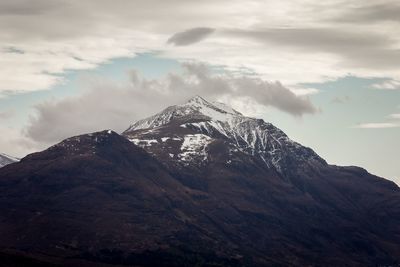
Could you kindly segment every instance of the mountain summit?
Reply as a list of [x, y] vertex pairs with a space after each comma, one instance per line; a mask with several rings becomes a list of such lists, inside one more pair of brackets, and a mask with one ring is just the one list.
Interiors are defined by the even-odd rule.
[[226, 121], [235, 117], [243, 117], [243, 115], [226, 105], [221, 103], [211, 103], [199, 96], [195, 96], [186, 103], [182, 105], [177, 105], [169, 107], [157, 114], [148, 118], [138, 121], [131, 125], [126, 132], [142, 129], [148, 128], [152, 128], [164, 125], [175, 119], [187, 117], [198, 118], [202, 118], [206, 117], [211, 120], [220, 121]]
[[214, 159], [208, 157], [208, 151], [215, 145], [224, 145], [226, 154], [226, 163], [229, 164], [233, 158], [240, 158], [242, 153], [262, 161], [266, 166], [273, 169], [282, 174], [286, 174], [306, 165], [310, 167], [314, 165], [326, 165], [326, 162], [313, 151], [293, 141], [283, 132], [271, 124], [259, 119], [244, 116], [237, 111], [222, 103], [211, 103], [200, 97], [196, 96], [183, 105], [172, 106], [148, 118], [135, 122], [123, 133], [128, 139], [152, 153], [163, 158], [167, 155], [179, 162], [187, 162], [193, 160], [201, 164]]
[[312, 150], [295, 142], [279, 129], [263, 120], [247, 117], [221, 103], [211, 103], [197, 96], [184, 104], [170, 107], [148, 118], [135, 122], [121, 135], [110, 130], [71, 137], [43, 151], [29, 155], [19, 162], [0, 169], [0, 265], [5, 262], [7, 267], [60, 266], [112, 266], [165, 267], [202, 266], [206, 267], [229, 266], [263, 267], [268, 266], [398, 266], [400, 262], [400, 188], [392, 182], [370, 174], [362, 168], [329, 165]]

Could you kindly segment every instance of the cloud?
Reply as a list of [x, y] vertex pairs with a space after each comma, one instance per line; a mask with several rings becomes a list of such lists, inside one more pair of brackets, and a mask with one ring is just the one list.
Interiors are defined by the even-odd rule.
[[28, 137], [19, 130], [15, 128], [10, 127], [6, 127], [0, 126], [0, 131], [1, 135], [0, 142], [1, 153], [4, 153], [13, 156], [18, 157], [22, 157], [29, 153], [35, 152], [45, 148], [46, 145], [40, 143], [35, 141]]
[[346, 12], [342, 15], [338, 16], [337, 21], [359, 23], [361, 22], [366, 23], [375, 23], [381, 21], [387, 21], [400, 22], [400, 4], [396, 1], [385, 1], [378, 3], [363, 3], [363, 5], [358, 5], [354, 7], [349, 8], [348, 12]]
[[[64, 80], [65, 74], [72, 70], [92, 69], [117, 57], [132, 57], [139, 53], [157, 51], [161, 56], [182, 60], [190, 59], [220, 66], [232, 71], [248, 70], [268, 80], [278, 80], [287, 85], [328, 81], [349, 74], [361, 77], [388, 77], [399, 80], [398, 64], [400, 60], [398, 26], [388, 22], [387, 17], [392, 23], [397, 17], [398, 4], [394, 1], [381, 1], [374, 5], [361, 0], [344, 1], [340, 0], [327, 0], [322, 4], [317, 0], [294, 1], [271, 1], [253, 0], [244, 7], [241, 0], [201, 1], [116, 0], [117, 4], [104, 0], [69, 1], [37, 0], [16, 0], [12, 1], [0, 1], [0, 92], [15, 93], [48, 89]], [[353, 17], [358, 23], [343, 22], [339, 17]], [[212, 33], [214, 38], [204, 39]], [[172, 45], [165, 44], [167, 39]]]
[[224, 32], [229, 36], [247, 38], [252, 39], [263, 44], [278, 46], [285, 49], [305, 53], [324, 53], [338, 56], [336, 59], [336, 65], [349, 68], [378, 69], [391, 69], [398, 65], [400, 61], [400, 52], [398, 45], [394, 46], [397, 42], [395, 38], [378, 32], [366, 31], [355, 31], [351, 29], [328, 26], [310, 27], [306, 28], [298, 27], [272, 28], [268, 28], [256, 30], [228, 29]]
[[338, 96], [333, 98], [331, 101], [331, 103], [338, 104], [343, 104], [351, 100], [351, 98], [350, 97], [346, 95], [347, 96], [341, 96], [343, 97]]
[[400, 127], [400, 125], [395, 123], [364, 123], [353, 126], [353, 128], [370, 129], [378, 129], [391, 128], [395, 128]]
[[400, 81], [398, 80], [385, 80], [385, 81], [378, 83], [373, 84], [372, 87], [376, 89], [387, 90], [399, 90], [400, 88]]
[[15, 111], [13, 110], [8, 110], [4, 111], [0, 111], [0, 120], [6, 120], [10, 119], [15, 115]]
[[0, 15], [10, 16], [11, 15], [28, 15], [28, 16], [32, 15], [43, 14], [50, 9], [55, 8], [59, 5], [63, 5], [62, 1], [58, 3], [52, 2], [45, 0], [36, 0], [34, 5], [28, 0], [16, 0], [12, 1], [0, 1]]
[[167, 41], [167, 43], [173, 44], [177, 46], [183, 46], [190, 45], [194, 43], [196, 43], [204, 39], [209, 36], [209, 35], [215, 31], [215, 29], [202, 27], [198, 27], [200, 28], [195, 28], [187, 30], [177, 33], [170, 37]]
[[398, 114], [391, 114], [387, 117], [394, 119], [400, 119], [400, 113], [396, 113]]
[[316, 94], [320, 92], [321, 91], [315, 88], [299, 88], [293, 87], [295, 88], [291, 88], [291, 90], [295, 95], [300, 96], [307, 96]]
[[392, 128], [396, 128], [400, 127], [400, 123], [399, 123], [395, 120], [400, 119], [400, 114], [394, 113], [387, 116], [388, 119], [393, 119], [389, 122], [385, 122], [369, 123], [363, 123], [353, 126], [352, 128], [371, 129], [379, 129]]
[[[183, 63], [184, 72], [180, 74], [171, 73], [164, 78], [156, 79], [145, 79], [135, 71], [130, 72], [130, 84], [121, 85], [101, 80], [90, 89], [79, 96], [58, 101], [48, 101], [36, 106], [37, 116], [32, 117], [30, 123], [26, 129], [27, 136], [40, 143], [53, 143], [73, 135], [110, 128], [120, 132], [124, 130], [134, 121], [148, 116], [168, 106], [183, 103], [194, 95], [200, 95], [210, 100], [224, 100], [239, 107], [240, 111], [249, 114], [258, 106], [261, 108], [270, 106], [296, 116], [315, 113], [317, 110], [308, 98], [297, 96], [287, 88], [278, 82], [269, 82], [259, 78], [233, 75], [229, 73], [219, 74], [213, 74], [206, 65]], [[246, 110], [239, 104], [245, 102], [250, 103], [250, 109]]]

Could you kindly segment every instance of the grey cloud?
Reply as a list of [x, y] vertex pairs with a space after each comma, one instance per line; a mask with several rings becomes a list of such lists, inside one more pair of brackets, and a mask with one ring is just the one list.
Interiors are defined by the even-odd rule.
[[24, 51], [11, 46], [12, 47], [8, 47], [3, 50], [7, 53], [21, 54], [24, 54]]
[[0, 15], [6, 15], [8, 16], [13, 15], [24, 16], [28, 15], [29, 16], [33, 15], [42, 14], [52, 9], [64, 7], [64, 1], [59, 1], [37, 0], [33, 1], [27, 0], [14, 0], [12, 1], [0, 1]]
[[121, 30], [130, 30], [133, 35], [138, 33], [159, 34], [169, 34], [179, 27], [193, 27], [192, 22], [203, 21], [215, 16], [215, 13], [209, 13], [197, 12], [199, 6], [211, 1], [198, 2], [173, 0], [169, 1], [147, 0], [132, 1], [128, 0], [117, 0], [112, 2], [107, 0], [88, 0], [84, 1], [54, 0], [15, 0], [11, 1], [0, 1], [0, 41], [5, 42], [27, 42], [40, 40], [51, 41], [60, 41], [73, 40], [77, 38], [82, 38], [86, 39], [105, 36], [111, 38], [115, 38], [116, 33]]
[[223, 97], [233, 100], [249, 100], [253, 103], [263, 106], [271, 106], [295, 116], [299, 116], [309, 113], [315, 113], [316, 109], [308, 98], [298, 97], [287, 88], [278, 82], [272, 83], [257, 78], [241, 77], [226, 75], [214, 75], [203, 65], [195, 64], [183, 64], [184, 74], [170, 74], [164, 79], [149, 80], [142, 77], [136, 72], [132, 71], [129, 85], [121, 86], [111, 83], [103, 82], [80, 96], [59, 101], [46, 102], [36, 107], [38, 116], [32, 118], [26, 129], [26, 133], [30, 138], [43, 143], [53, 143], [70, 136], [82, 133], [95, 131], [110, 128], [120, 132], [124, 130], [130, 123], [159, 111], [167, 106], [182, 103], [194, 95], [200, 95], [210, 100], [215, 100]]
[[337, 67], [352, 67], [368, 69], [391, 69], [397, 67], [400, 61], [400, 50], [395, 47], [396, 41], [388, 36], [370, 32], [356, 32], [338, 28], [324, 27], [318, 28], [270, 28], [259, 30], [245, 30], [235, 29], [225, 30], [225, 35], [238, 37], [249, 38], [265, 44], [270, 44], [296, 50], [303, 53], [326, 53], [336, 55], [341, 58]]
[[346, 95], [347, 96], [340, 96], [334, 97], [331, 101], [331, 103], [336, 104], [343, 104], [351, 100], [351, 98], [350, 97]]
[[334, 18], [335, 21], [340, 22], [370, 23], [382, 21], [391, 21], [400, 22], [400, 3], [397, 1], [390, 1], [382, 3], [369, 5], [363, 2], [363, 5], [351, 8], [346, 12], [338, 17]]
[[15, 112], [16, 111], [11, 110], [8, 110], [4, 111], [0, 111], [0, 120], [7, 120], [12, 118], [13, 116], [14, 118]]
[[184, 46], [192, 44], [200, 41], [204, 39], [216, 30], [212, 28], [200, 27], [199, 28], [195, 28], [191, 29], [181, 32], [179, 32], [170, 37], [167, 41], [167, 43], [173, 44], [177, 46]]

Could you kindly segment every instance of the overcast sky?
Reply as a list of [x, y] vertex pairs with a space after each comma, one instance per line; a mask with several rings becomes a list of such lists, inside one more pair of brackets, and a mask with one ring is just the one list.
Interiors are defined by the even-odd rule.
[[286, 131], [292, 138], [311, 147], [333, 164], [360, 165], [374, 173], [400, 182], [400, 166], [397, 162], [400, 139], [400, 1], [333, 0], [327, 1], [305, 0], [278, 1], [274, 0], [212, 0], [193, 1], [125, 0], [0, 0], [0, 152], [21, 156], [42, 149], [71, 135], [109, 128], [121, 131], [135, 120], [153, 114], [168, 105], [181, 103], [194, 94], [228, 103], [247, 115], [261, 117]]

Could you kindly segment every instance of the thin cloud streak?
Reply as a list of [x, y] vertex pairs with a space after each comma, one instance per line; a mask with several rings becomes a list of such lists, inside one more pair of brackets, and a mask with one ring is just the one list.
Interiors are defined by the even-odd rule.
[[269, 28], [254, 30], [232, 29], [228, 29], [224, 32], [229, 36], [239, 38], [252, 39], [263, 44], [278, 46], [285, 49], [293, 50], [304, 53], [325, 53], [339, 56], [337, 65], [344, 67], [370, 69], [391, 69], [398, 65], [400, 61], [400, 50], [392, 44], [396, 44], [396, 40], [390, 36], [375, 32], [357, 32], [346, 28], [324, 27], [315, 27], [303, 28], [301, 27]]
[[398, 80], [388, 80], [378, 83], [372, 85], [372, 88], [376, 89], [385, 90], [400, 90], [400, 81]]
[[390, 113], [389, 118], [396, 119], [400, 119], [400, 113], [396, 113], [398, 114], [391, 114]]
[[400, 124], [392, 123], [363, 123], [352, 127], [352, 128], [369, 129], [378, 129], [395, 128], [400, 127]]
[[376, 3], [371, 4], [365, 1], [364, 4], [353, 7], [348, 10], [348, 12], [341, 15], [336, 18], [336, 21], [340, 22], [363, 23], [374, 23], [383, 21], [384, 22], [400, 22], [400, 4], [396, 1], [385, 1], [375, 4]]

